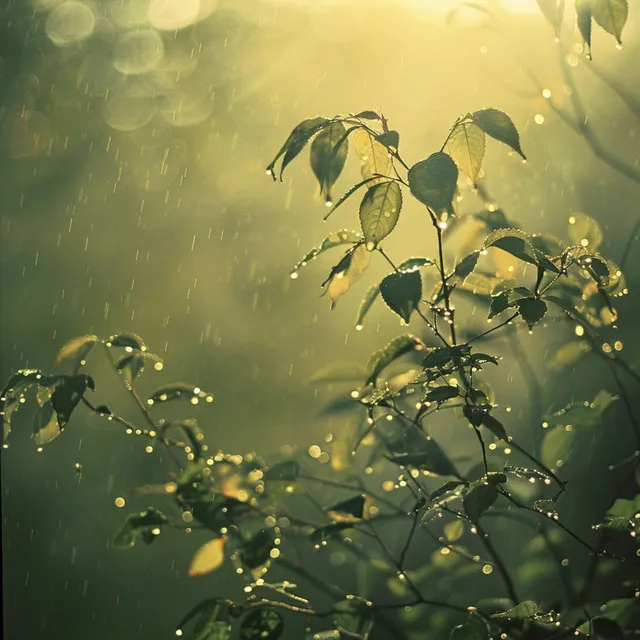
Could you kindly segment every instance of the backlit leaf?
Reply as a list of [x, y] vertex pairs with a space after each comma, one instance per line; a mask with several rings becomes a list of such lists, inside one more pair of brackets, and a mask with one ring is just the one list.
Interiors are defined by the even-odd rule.
[[601, 244], [603, 239], [602, 231], [598, 222], [587, 215], [579, 212], [573, 212], [569, 218], [568, 233], [571, 240], [575, 245], [581, 246], [595, 252]]
[[480, 517], [486, 510], [490, 508], [497, 498], [498, 492], [495, 483], [481, 483], [474, 487], [463, 499], [463, 505], [466, 513], [469, 518], [474, 524], [478, 523]]
[[317, 257], [326, 251], [335, 247], [346, 244], [355, 244], [362, 241], [362, 236], [357, 232], [346, 230], [342, 230], [331, 233], [325, 237], [319, 246], [312, 249], [296, 264], [292, 271], [292, 278], [300, 268], [305, 266]]
[[454, 160], [460, 170], [467, 174], [475, 184], [482, 165], [485, 149], [486, 136], [484, 131], [472, 120], [466, 117], [455, 125], [447, 141], [443, 150]]
[[367, 248], [372, 249], [383, 239], [391, 233], [397, 223], [402, 205], [402, 194], [399, 184], [394, 181], [377, 183], [367, 191], [360, 205], [359, 217]]
[[504, 612], [494, 614], [489, 617], [493, 618], [510, 620], [527, 619], [533, 619], [540, 610], [537, 604], [531, 601], [525, 601]]
[[541, 320], [544, 318], [547, 310], [547, 305], [543, 300], [534, 298], [533, 299], [527, 298], [523, 298], [517, 302], [518, 309], [522, 317], [528, 325], [530, 329]]
[[493, 108], [487, 108], [474, 112], [471, 116], [476, 124], [488, 135], [498, 141], [508, 146], [515, 151], [524, 159], [526, 159], [521, 147], [519, 134], [510, 117], [503, 111]]
[[370, 262], [371, 252], [367, 250], [365, 245], [361, 244], [352, 251], [348, 253], [332, 271], [328, 279], [325, 283], [327, 292], [331, 301], [331, 309], [335, 306], [336, 301], [350, 289], [352, 285], [360, 279]]
[[332, 521], [338, 523], [354, 523], [368, 519], [368, 504], [370, 500], [366, 495], [360, 495], [340, 502], [332, 506], [327, 509], [327, 514]]
[[628, 0], [592, 0], [591, 7], [592, 17], [601, 28], [615, 37], [618, 43], [621, 44], [621, 39], [622, 31], [627, 21], [629, 8]]
[[367, 383], [375, 382], [382, 371], [390, 364], [398, 358], [408, 353], [424, 350], [424, 345], [420, 339], [410, 334], [397, 336], [388, 345], [372, 354], [367, 365], [367, 369], [369, 372]]
[[55, 363], [58, 364], [65, 360], [70, 360], [74, 374], [82, 365], [93, 347], [99, 340], [98, 336], [92, 335], [85, 335], [73, 339], [67, 342], [58, 352]]
[[410, 319], [411, 313], [417, 308], [422, 296], [422, 282], [418, 268], [411, 270], [394, 272], [390, 274], [383, 279], [380, 284], [380, 291], [383, 299], [389, 308], [403, 319], [408, 324]]
[[189, 567], [188, 574], [191, 577], [207, 574], [215, 570], [220, 567], [224, 560], [224, 538], [214, 538], [200, 547], [196, 552], [192, 559]]
[[388, 181], [389, 178], [395, 177], [395, 170], [393, 166], [393, 161], [388, 149], [384, 145], [377, 141], [373, 135], [366, 130], [360, 129], [353, 134], [352, 138], [354, 151], [359, 157], [361, 161], [361, 172], [363, 179], [374, 178], [366, 184], [370, 188], [381, 182]]
[[334, 122], [322, 130], [313, 141], [310, 148], [310, 162], [312, 170], [320, 185], [320, 192], [325, 198], [327, 202], [331, 202], [331, 191], [332, 187], [344, 168], [348, 151], [348, 140], [345, 136], [346, 130], [342, 122]]
[[589, 53], [589, 57], [591, 57], [591, 43], [592, 21], [592, 0], [576, 0], [575, 5], [577, 24], [580, 33], [587, 47]]

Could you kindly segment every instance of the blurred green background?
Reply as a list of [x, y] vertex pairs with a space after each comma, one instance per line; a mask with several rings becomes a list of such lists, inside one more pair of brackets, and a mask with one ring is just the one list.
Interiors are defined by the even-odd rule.
[[[490, 145], [484, 184], [509, 217], [529, 229], [565, 236], [569, 213], [580, 210], [599, 220], [605, 231], [604, 254], [617, 260], [639, 214], [639, 187], [595, 158], [582, 139], [560, 122], [523, 70], [519, 58], [531, 67], [559, 104], [570, 109], [551, 29], [532, 0], [493, 2], [508, 37], [486, 28], [486, 15], [442, 0], [318, 0], [4, 0], [0, 6], [0, 274], [2, 286], [0, 361], [3, 380], [17, 367], [36, 366], [51, 370], [58, 347], [75, 335], [136, 331], [165, 361], [164, 372], [146, 372], [141, 385], [147, 391], [162, 382], [183, 379], [215, 393], [216, 404], [195, 410], [212, 448], [277, 455], [283, 445], [305, 448], [341, 428], [340, 418], [317, 415], [336, 390], [307, 383], [310, 374], [334, 359], [362, 360], [399, 331], [398, 321], [379, 305], [362, 333], [352, 330], [359, 297], [386, 267], [377, 261], [356, 288], [331, 311], [319, 288], [334, 260], [318, 260], [292, 281], [288, 273], [301, 255], [334, 228], [357, 228], [357, 208], [348, 204], [323, 224], [325, 209], [310, 171], [301, 163], [289, 169], [283, 185], [273, 185], [264, 168], [293, 126], [306, 117], [380, 108], [400, 134], [403, 157], [413, 163], [439, 148], [457, 115], [488, 106], [507, 110], [520, 130], [528, 164]], [[198, 542], [170, 532], [152, 546], [121, 553], [107, 547], [123, 516], [113, 499], [123, 495], [134, 508], [147, 505], [131, 488], [165, 480], [169, 465], [144, 451], [146, 443], [78, 412], [62, 436], [38, 454], [29, 439], [28, 411], [24, 411], [2, 456], [4, 624], [6, 638], [163, 638], [200, 596], [224, 593], [228, 573], [188, 580], [185, 567]], [[594, 128], [610, 149], [637, 167], [640, 160], [639, 123], [587, 67], [577, 35], [564, 35], [576, 45], [566, 54]], [[522, 341], [540, 381], [543, 412], [590, 396], [610, 380], [591, 358], [558, 375], [543, 365], [571, 335], [571, 328], [544, 328]], [[633, 6], [621, 51], [600, 29], [593, 33], [598, 67], [622, 81], [640, 101], [640, 16]], [[525, 444], [535, 442], [538, 425], [521, 371], [511, 359], [500, 368], [499, 404], [514, 407], [514, 430]], [[391, 256], [431, 255], [434, 245], [429, 221], [411, 204], [387, 247]], [[630, 446], [625, 433], [600, 443], [582, 467], [570, 471], [587, 483]], [[136, 415], [102, 363], [89, 367], [99, 380], [96, 398], [121, 412]], [[640, 305], [631, 295], [621, 301], [619, 333], [627, 360], [639, 361], [632, 317]], [[592, 504], [565, 507], [581, 525], [608, 505], [609, 494], [594, 480]], [[468, 189], [462, 191], [461, 211], [479, 210], [483, 203]], [[336, 187], [339, 194], [357, 178], [358, 165], [352, 161]], [[625, 273], [633, 295], [638, 277], [638, 261], [633, 251]], [[443, 429], [439, 441], [455, 455], [458, 437], [453, 429]], [[449, 243], [449, 258], [459, 255], [456, 243]]]

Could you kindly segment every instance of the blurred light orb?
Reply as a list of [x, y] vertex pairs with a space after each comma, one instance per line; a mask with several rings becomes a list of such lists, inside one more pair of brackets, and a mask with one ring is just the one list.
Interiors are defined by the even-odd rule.
[[146, 100], [115, 93], [107, 102], [104, 109], [103, 116], [106, 122], [114, 129], [121, 131], [133, 131], [149, 123], [156, 113], [156, 108], [152, 100]]
[[150, 0], [147, 15], [148, 20], [151, 25], [157, 29], [165, 31], [175, 31], [186, 27], [196, 22], [199, 17], [201, 6], [201, 0]]
[[155, 29], [145, 28], [128, 31], [115, 44], [113, 65], [119, 71], [127, 75], [143, 74], [153, 69], [162, 60], [164, 53], [164, 46], [162, 38]]
[[95, 25], [95, 15], [89, 6], [77, 0], [67, 0], [54, 8], [47, 17], [45, 29], [48, 37], [55, 45], [64, 46], [83, 41], [92, 35]]

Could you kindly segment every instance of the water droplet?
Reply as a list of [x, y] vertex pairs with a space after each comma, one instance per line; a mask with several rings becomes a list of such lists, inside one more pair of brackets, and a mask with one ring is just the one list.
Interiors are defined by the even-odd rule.
[[290, 278], [292, 279], [296, 279], [300, 276], [299, 275], [297, 271], [293, 271], [292, 273], [291, 271]]

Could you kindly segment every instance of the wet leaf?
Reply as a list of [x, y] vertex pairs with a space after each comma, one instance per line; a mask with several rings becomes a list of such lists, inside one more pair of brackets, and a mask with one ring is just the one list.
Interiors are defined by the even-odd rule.
[[565, 426], [559, 426], [552, 429], [546, 433], [542, 441], [541, 450], [541, 457], [544, 464], [548, 467], [553, 468], [561, 466], [567, 461], [572, 451], [575, 441], [575, 432], [571, 429], [567, 430]]
[[325, 198], [327, 202], [331, 202], [331, 189], [344, 168], [348, 152], [348, 142], [344, 125], [340, 122], [334, 122], [322, 130], [313, 141], [310, 148], [310, 162], [312, 170], [320, 185], [320, 192]]
[[348, 253], [332, 271], [329, 277], [325, 282], [326, 290], [331, 301], [331, 308], [334, 308], [336, 301], [350, 289], [353, 284], [359, 280], [370, 263], [371, 253], [364, 244], [357, 246], [354, 250]]
[[62, 432], [58, 420], [57, 415], [51, 402], [47, 402], [43, 406], [39, 408], [34, 417], [34, 439], [36, 446], [42, 446], [48, 443], [57, 437]]
[[519, 154], [522, 158], [527, 160], [521, 148], [519, 134], [510, 117], [504, 112], [494, 108], [488, 108], [474, 112], [471, 116], [478, 127], [488, 135], [498, 141], [508, 146]]
[[491, 618], [511, 620], [519, 620], [534, 619], [540, 610], [537, 604], [531, 601], [525, 601], [501, 613], [496, 613], [490, 616]]
[[619, 44], [622, 44], [621, 36], [628, 17], [629, 5], [628, 0], [592, 0], [591, 5], [591, 12], [593, 18], [600, 27], [608, 33], [614, 36]]
[[147, 402], [149, 406], [159, 403], [181, 399], [189, 401], [193, 404], [197, 404], [201, 400], [205, 400], [208, 402], [213, 402], [213, 395], [204, 391], [197, 386], [192, 384], [181, 382], [176, 382], [158, 387], [152, 394]]
[[456, 266], [454, 271], [455, 275], [463, 281], [472, 273], [476, 266], [481, 252], [476, 251], [468, 255], [459, 262]]
[[531, 330], [532, 327], [543, 319], [547, 311], [547, 305], [543, 300], [534, 298], [523, 298], [518, 301], [517, 304], [520, 314]]
[[576, 0], [575, 5], [578, 29], [586, 45], [589, 52], [589, 57], [591, 57], [591, 43], [592, 21], [592, 0]]
[[386, 347], [373, 353], [368, 362], [367, 367], [369, 374], [366, 385], [376, 381], [381, 372], [390, 364], [403, 355], [425, 349], [421, 340], [415, 336], [410, 334], [406, 334], [395, 337]]
[[337, 503], [327, 509], [327, 514], [332, 521], [336, 523], [354, 523], [368, 519], [369, 516], [367, 507], [369, 500], [367, 496], [363, 495], [359, 495]]
[[418, 306], [422, 296], [422, 281], [418, 268], [412, 270], [400, 271], [389, 274], [380, 282], [380, 291], [383, 299], [389, 308], [408, 324], [412, 313]]
[[372, 180], [366, 184], [370, 188], [381, 182], [385, 182], [396, 175], [392, 159], [387, 148], [382, 144], [376, 140], [372, 134], [365, 130], [359, 129], [354, 133], [352, 138], [354, 151], [361, 160], [361, 174], [364, 179], [372, 178]]
[[85, 335], [73, 339], [67, 342], [59, 351], [56, 357], [55, 363], [59, 364], [65, 360], [69, 360], [74, 374], [81, 367], [95, 344], [99, 341], [98, 336], [92, 335]]
[[456, 467], [450, 459], [436, 442], [431, 438], [424, 437], [420, 443], [410, 452], [400, 454], [391, 456], [386, 456], [388, 460], [396, 464], [407, 467], [413, 467], [419, 469], [427, 470], [438, 475], [458, 475]]
[[51, 403], [57, 415], [58, 423], [61, 431], [65, 427], [72, 413], [78, 405], [87, 389], [95, 390], [95, 384], [93, 380], [90, 376], [82, 374], [78, 374], [73, 376], [63, 376], [61, 380], [57, 383], [51, 395]]
[[495, 483], [485, 482], [481, 482], [474, 487], [463, 499], [463, 504], [465, 512], [473, 524], [477, 524], [481, 515], [492, 506], [498, 496], [498, 492]]
[[189, 567], [188, 574], [191, 577], [208, 574], [220, 567], [224, 560], [224, 538], [214, 538], [200, 547], [196, 552], [192, 559]]
[[382, 144], [386, 147], [392, 150], [397, 152], [399, 145], [399, 133], [394, 130], [384, 132], [376, 136], [376, 141]]
[[471, 119], [466, 117], [455, 125], [447, 141], [443, 150], [454, 160], [460, 170], [467, 174], [475, 185], [481, 168], [485, 150], [486, 137], [485, 132]]
[[275, 181], [275, 165], [280, 158], [284, 155], [280, 171], [280, 181], [287, 165], [298, 156], [312, 137], [331, 121], [321, 117], [320, 117], [305, 120], [295, 127], [271, 163], [267, 166], [267, 170]]
[[367, 191], [361, 203], [359, 213], [361, 226], [368, 249], [373, 249], [377, 244], [391, 233], [397, 223], [402, 205], [402, 194], [399, 184], [394, 181], [377, 183]]
[[164, 514], [153, 507], [149, 507], [147, 510], [137, 514], [130, 514], [127, 518], [125, 524], [115, 537], [113, 544], [117, 547], [129, 548], [134, 546], [140, 537], [145, 543], [149, 544], [155, 540], [160, 527], [166, 524], [168, 520]]
[[368, 289], [360, 304], [355, 321], [355, 326], [360, 329], [365, 318], [380, 293], [380, 285], [374, 285]]
[[0, 419], [3, 429], [3, 439], [6, 441], [11, 430], [11, 420], [13, 415], [19, 408], [21, 404], [20, 399], [25, 392], [34, 384], [39, 382], [42, 377], [41, 371], [36, 369], [22, 369], [13, 374], [9, 379], [0, 393]]
[[279, 613], [274, 608], [261, 608], [249, 612], [240, 625], [239, 633], [242, 640], [276, 640], [281, 637], [284, 629], [284, 623]]
[[442, 211], [453, 212], [452, 202], [457, 187], [458, 171], [456, 164], [450, 156], [443, 152], [436, 152], [424, 160], [417, 163], [410, 168], [408, 174], [408, 180], [410, 189], [415, 198], [423, 204], [433, 209], [438, 213]]
[[424, 398], [424, 402], [436, 402], [440, 403], [450, 399], [458, 397], [459, 391], [456, 386], [443, 385], [430, 389]]
[[107, 342], [107, 346], [136, 349], [141, 350], [146, 350], [146, 346], [141, 337], [131, 333], [121, 333], [110, 337]]
[[558, 273], [559, 269], [539, 250], [534, 247], [530, 240], [530, 236], [526, 233], [518, 229], [509, 228], [505, 229], [499, 229], [489, 234], [485, 240], [483, 248], [496, 247], [504, 251], [525, 262], [538, 266], [554, 273]]
[[450, 636], [450, 640], [489, 640], [490, 636], [489, 632], [489, 628], [486, 621], [481, 616], [474, 612], [470, 612], [468, 619], [464, 623], [453, 628]]
[[507, 436], [506, 431], [504, 427], [501, 422], [491, 415], [486, 413], [482, 417], [481, 424], [487, 428], [494, 435], [498, 438], [507, 441]]

